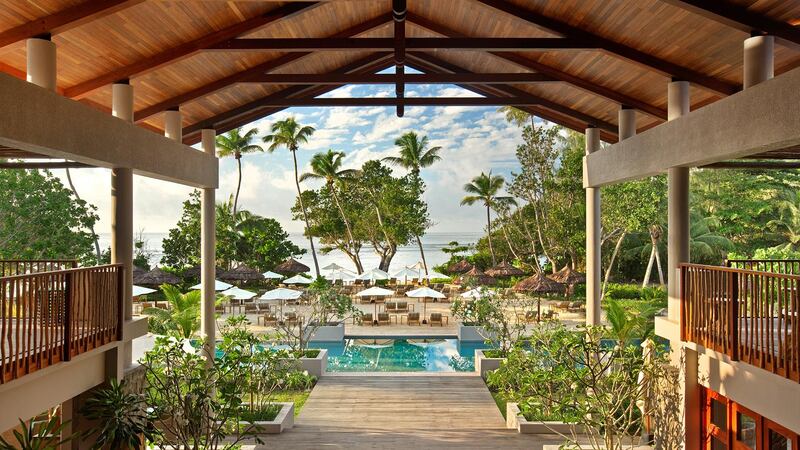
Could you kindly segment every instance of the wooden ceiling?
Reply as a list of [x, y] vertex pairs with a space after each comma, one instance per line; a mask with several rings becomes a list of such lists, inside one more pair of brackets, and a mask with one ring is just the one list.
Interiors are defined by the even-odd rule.
[[[0, 70], [24, 77], [26, 58], [25, 38], [50, 33], [58, 49], [58, 92], [105, 111], [111, 104], [111, 82], [128, 78], [135, 89], [136, 122], [160, 133], [165, 109], [179, 107], [183, 113], [185, 143], [197, 143], [201, 127], [213, 127], [223, 132], [283, 109], [288, 104], [312, 104], [311, 98], [349, 81], [370, 82], [368, 75], [400, 63], [437, 76], [440, 82], [449, 80], [488, 97], [507, 97], [497, 103], [520, 101], [521, 107], [545, 119], [582, 131], [588, 124], [599, 127], [604, 140], [615, 143], [618, 112], [622, 105], [636, 109], [640, 131], [665, 121], [667, 84], [672, 78], [692, 81], [691, 101], [695, 109], [741, 90], [743, 41], [754, 31], [777, 35], [775, 54], [776, 75], [800, 65], [800, 0], [463, 0], [336, 0], [316, 2], [149, 0], [7, 0], [0, 3]], [[304, 85], [274, 74], [331, 74], [331, 80], [311, 76]], [[408, 8], [403, 20], [393, 20], [392, 9]], [[392, 38], [358, 42], [348, 38]], [[514, 73], [533, 74], [523, 79], [513, 78]], [[422, 38], [441, 38], [441, 46]]]

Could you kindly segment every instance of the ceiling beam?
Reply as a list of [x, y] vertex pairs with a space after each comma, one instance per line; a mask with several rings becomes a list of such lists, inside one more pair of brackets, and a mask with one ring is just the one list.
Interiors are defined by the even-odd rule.
[[[136, 112], [134, 116], [134, 121], [142, 121], [153, 115], [181, 105], [188, 102], [214, 93], [237, 83], [249, 81], [250, 77], [259, 76], [277, 69], [311, 54], [312, 53], [290, 53], [265, 62], [240, 72], [222, 78], [146, 107]], [[335, 38], [355, 36], [386, 24], [391, 20], [391, 14], [386, 13], [349, 28], [341, 32], [333, 34], [329, 38]]]
[[773, 160], [767, 161], [733, 160], [731, 161], [726, 161], [709, 164], [710, 165], [701, 166], [702, 168], [719, 169], [764, 169], [775, 170], [796, 169], [800, 169], [800, 161], [777, 161]]
[[55, 169], [78, 168], [91, 168], [96, 166], [79, 162], [70, 161], [50, 162], [8, 162], [0, 161], [0, 169]]
[[776, 36], [779, 42], [800, 51], [800, 29], [788, 23], [774, 19], [750, 10], [746, 7], [735, 4], [722, 0], [709, 1], [705, 0], [660, 0], [663, 2], [678, 7], [746, 33], [750, 33], [755, 30]]
[[148, 72], [164, 65], [178, 61], [191, 55], [196, 52], [275, 22], [288, 18], [318, 6], [318, 2], [291, 2], [260, 15], [235, 24], [197, 39], [184, 43], [131, 64], [108, 72], [65, 89], [64, 95], [71, 98], [81, 98], [94, 90], [119, 80], [128, 78]]
[[[284, 98], [292, 96], [298, 96], [319, 95], [325, 92], [335, 89], [339, 86], [332, 85], [323, 86], [304, 85], [290, 87], [231, 109], [183, 128], [184, 142], [190, 144], [196, 142], [198, 137], [192, 135], [204, 128], [213, 128], [220, 131], [219, 124], [228, 122], [258, 110], [262, 110], [270, 105], [263, 104], [277, 98]], [[332, 72], [345, 74], [351, 72], [367, 73], [385, 69], [391, 65], [391, 54], [385, 53], [378, 53], [359, 59]], [[315, 89], [320, 90], [318, 94], [309, 94]], [[262, 114], [261, 117], [267, 114]]]
[[[618, 126], [611, 123], [565, 106], [550, 100], [543, 98], [522, 90], [509, 86], [502, 86], [497, 89], [502, 89], [505, 94], [511, 97], [536, 99], [536, 105], [543, 107], [564, 115], [571, 117], [588, 125], [592, 125], [614, 134], [618, 132]], [[409, 54], [414, 58], [448, 71], [458, 73], [471, 72], [463, 68], [427, 54], [419, 52], [414, 52]]]
[[740, 86], [704, 74], [694, 70], [660, 58], [648, 53], [592, 33], [579, 28], [516, 5], [505, 0], [474, 0], [478, 2], [508, 14], [550, 32], [566, 37], [584, 41], [599, 48], [610, 54], [615, 55], [666, 76], [688, 81], [713, 92], [727, 96], [740, 91]]
[[[528, 70], [532, 70], [552, 77], [560, 81], [565, 82], [582, 90], [599, 96], [621, 105], [626, 105], [658, 119], [667, 120], [667, 111], [656, 106], [589, 81], [552, 67], [529, 59], [521, 55], [510, 52], [490, 52], [491, 55]], [[409, 12], [408, 21], [442, 35], [450, 37], [461, 37], [465, 35], [443, 25]]]
[[[369, 50], [376, 51], [385, 51], [394, 50], [397, 43], [395, 38], [341, 38], [337, 39], [323, 38], [245, 38], [230, 40], [207, 47], [206, 50], [232, 51], [284, 51], [289, 52]], [[431, 50], [444, 49], [470, 51], [540, 51], [570, 49], [594, 49], [598, 47], [585, 41], [567, 38], [405, 38], [405, 48], [409, 50]]]
[[4, 31], [0, 33], [0, 48], [22, 40], [45, 34], [54, 34], [61, 33], [86, 23], [114, 13], [142, 2], [143, 0], [85, 0], [84, 2], [46, 16], [22, 24]]
[[293, 98], [283, 98], [279, 97], [260, 102], [262, 106], [309, 107], [335, 107], [358, 106], [396, 106], [401, 104], [411, 106], [499, 106], [508, 105], [519, 106], [540, 104], [537, 98], [524, 96], [526, 97], [406, 97], [402, 98], [384, 97], [344, 98], [317, 98], [311, 97]]
[[402, 75], [392, 74], [264, 74], [251, 77], [244, 81], [248, 83], [260, 83], [290, 85], [297, 84], [335, 84], [339, 85], [348, 84], [394, 84], [399, 80], [406, 84], [448, 84], [469, 83], [492, 84], [518, 84], [548, 82], [556, 81], [553, 77], [538, 73], [467, 73], [457, 74], [423, 73], [421, 74], [406, 74]]
[[[406, 49], [408, 46], [408, 40], [406, 37], [406, 28], [407, 4], [406, 0], [392, 0], [393, 32], [393, 44], [396, 79], [395, 88], [395, 94], [397, 99], [402, 99], [405, 94], [405, 83], [402, 77], [405, 73], [405, 67]], [[405, 104], [399, 101], [396, 106], [396, 113], [397, 117], [403, 117]]]

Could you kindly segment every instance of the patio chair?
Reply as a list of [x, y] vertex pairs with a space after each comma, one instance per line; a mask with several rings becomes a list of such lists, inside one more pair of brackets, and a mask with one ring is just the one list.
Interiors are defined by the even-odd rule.
[[295, 312], [287, 312], [289, 313], [285, 313], [284, 324], [287, 325], [300, 325], [302, 322], [302, 318], [298, 316]]
[[542, 313], [541, 318], [543, 320], [548, 320], [557, 319], [559, 314], [552, 310], [547, 310]]
[[394, 312], [397, 313], [408, 313], [409, 311], [409, 307], [408, 302], [398, 302], [395, 304], [395, 308]]
[[220, 304], [215, 304], [215, 313], [224, 314], [225, 310], [225, 305], [222, 303], [218, 303]]
[[582, 302], [572, 301], [574, 302], [570, 302], [567, 308], [568, 313], [569, 312], [581, 312], [584, 308], [584, 304], [580, 303]]
[[410, 312], [407, 316], [407, 325], [412, 325], [410, 324], [415, 323], [417, 325], [421, 325], [420, 317], [420, 313], [418, 312]]
[[257, 317], [257, 324], [263, 323], [264, 326], [277, 326], [279, 321], [277, 316], [273, 313], [266, 313]]
[[441, 313], [431, 313], [429, 319], [429, 323], [431, 327], [435, 324], [439, 324], [438, 325], [443, 327], [445, 323], [449, 322], [449, 318]]
[[533, 323], [538, 321], [538, 319], [536, 311], [529, 311], [525, 312], [517, 312], [517, 318], [518, 322], [520, 322], [528, 324]]
[[389, 325], [390, 323], [390, 317], [389, 313], [378, 313], [377, 318], [378, 325], [384, 324]]
[[259, 311], [258, 307], [259, 306], [254, 303], [245, 303], [244, 306], [244, 314], [257, 314]]
[[363, 326], [368, 324], [370, 325], [374, 325], [373, 320], [373, 314], [371, 313], [365, 313], [363, 314], [362, 314], [359, 320], [359, 324]]

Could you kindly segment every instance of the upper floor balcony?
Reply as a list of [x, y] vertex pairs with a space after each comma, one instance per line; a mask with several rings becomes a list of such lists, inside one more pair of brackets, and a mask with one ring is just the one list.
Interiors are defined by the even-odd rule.
[[729, 262], [727, 267], [710, 266], [694, 264], [682, 264], [680, 269], [681, 303], [681, 339], [727, 355], [733, 360], [753, 365], [800, 383], [800, 301], [798, 297], [800, 286], [800, 275], [800, 261], [765, 261], [739, 260]]
[[43, 368], [48, 367], [122, 338], [123, 328], [123, 306], [122, 285], [124, 281], [122, 265], [111, 265], [77, 268], [74, 261], [0, 261], [0, 384], [7, 383]]

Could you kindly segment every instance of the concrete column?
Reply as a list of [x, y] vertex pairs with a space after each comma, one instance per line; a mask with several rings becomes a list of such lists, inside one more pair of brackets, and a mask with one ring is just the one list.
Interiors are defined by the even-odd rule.
[[701, 434], [702, 433], [700, 407], [702, 386], [698, 383], [699, 371], [698, 353], [690, 348], [683, 348], [683, 367], [681, 372], [681, 376], [684, 387], [683, 396], [684, 402], [683, 407], [684, 413], [685, 435], [684, 450], [700, 450]]
[[[131, 320], [133, 314], [132, 291], [133, 247], [133, 179], [132, 168], [114, 168], [112, 172], [112, 207], [111, 262], [123, 264], [125, 271], [125, 278], [123, 295], [124, 301], [124, 317], [126, 321]], [[128, 122], [133, 122], [133, 88], [126, 80], [112, 84], [112, 115]], [[132, 366], [132, 345], [129, 340], [123, 344], [121, 355], [123, 368]]]
[[743, 83], [743, 87], [746, 89], [774, 77], [774, 36], [762, 35], [757, 35], [744, 40]]
[[[689, 262], [689, 168], [679, 167], [668, 168], [668, 253], [667, 257], [668, 285], [668, 314], [670, 320], [679, 321], [680, 308], [679, 265], [685, 262]], [[689, 99], [689, 83], [685, 81], [672, 81], [668, 87], [668, 120], [674, 120], [689, 113], [690, 104]]]
[[49, 35], [43, 35], [43, 36], [31, 38], [27, 40], [27, 81], [49, 90], [56, 91], [57, 85], [56, 46], [50, 39]]
[[[587, 280], [586, 287], [586, 325], [600, 325], [601, 305], [601, 234], [600, 188], [586, 188], [586, 276]], [[587, 155], [599, 150], [600, 146], [599, 129], [590, 126], [585, 132], [585, 151]]]
[[[215, 334], [215, 295], [214, 285], [216, 261], [215, 254], [215, 189], [205, 187], [202, 191], [201, 206], [201, 295], [202, 299], [201, 314], [201, 334], [206, 340], [207, 356], [211, 362], [214, 356]], [[202, 150], [211, 155], [216, 155], [216, 147], [215, 143], [216, 133], [214, 129], [201, 129]]]
[[165, 127], [164, 132], [166, 137], [181, 142], [182, 140], [182, 115], [179, 109], [176, 108], [165, 111], [164, 120]]
[[624, 106], [620, 109], [618, 118], [619, 128], [619, 139], [622, 140], [634, 136], [636, 133], [636, 111], [626, 106]]

